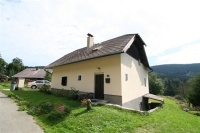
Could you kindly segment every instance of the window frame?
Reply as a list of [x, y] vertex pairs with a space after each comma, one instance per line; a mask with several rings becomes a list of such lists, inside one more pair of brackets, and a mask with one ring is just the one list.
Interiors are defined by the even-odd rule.
[[80, 75], [78, 75], [78, 81], [81, 81], [82, 80], [82, 76]]
[[68, 78], [67, 76], [63, 76], [61, 79], [61, 85], [63, 86], [67, 86], [67, 82]]

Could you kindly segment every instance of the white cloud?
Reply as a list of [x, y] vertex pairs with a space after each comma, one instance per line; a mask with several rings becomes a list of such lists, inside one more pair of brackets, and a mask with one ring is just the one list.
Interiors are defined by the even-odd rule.
[[[2, 12], [0, 18], [0, 48], [3, 58], [5, 58], [7, 62], [11, 62], [12, 59], [17, 56], [23, 60], [25, 65], [46, 65], [66, 54], [76, 49], [86, 46], [86, 35], [88, 32], [94, 34], [96, 43], [118, 36], [131, 33], [139, 33], [147, 45], [146, 49], [151, 65], [166, 63], [177, 63], [198, 62], [199, 58], [190, 53], [190, 60], [186, 61], [181, 59], [185, 52], [187, 52], [183, 46], [185, 44], [199, 39], [200, 31], [200, 18], [198, 17], [200, 10], [198, 1], [193, 0], [189, 1], [179, 0], [174, 1], [168, 0], [163, 1], [155, 0], [150, 1], [146, 0], [137, 1], [135, 0], [126, 0], [122, 1], [118, 0], [108, 0], [95, 1], [89, 0], [84, 1], [64, 0], [36, 0], [32, 1], [24, 0], [2, 0], [0, 3], [0, 11]], [[169, 61], [170, 55], [162, 54], [176, 48], [180, 48], [181, 50], [174, 53], [177, 56]], [[198, 45], [192, 46], [187, 46], [188, 49], [200, 49]]]
[[199, 63], [200, 61], [199, 51], [200, 47], [200, 43], [196, 43], [198, 44], [189, 44], [180, 48], [181, 49], [173, 53], [161, 56], [157, 58], [158, 65], [159, 64], [175, 64], [173, 63], [178, 64], [183, 63], [187, 64], [192, 63]]

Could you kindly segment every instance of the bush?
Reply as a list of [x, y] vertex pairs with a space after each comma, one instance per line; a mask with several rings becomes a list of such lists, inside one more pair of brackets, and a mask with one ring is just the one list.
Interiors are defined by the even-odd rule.
[[61, 112], [53, 111], [48, 115], [47, 119], [52, 121], [55, 120], [59, 120], [65, 118], [66, 114], [65, 112]]
[[189, 113], [195, 115], [200, 116], [200, 112], [198, 111], [188, 111]]
[[38, 105], [38, 113], [41, 114], [47, 114], [51, 112], [52, 110], [53, 112], [54, 107], [52, 103], [47, 101], [48, 102], [43, 102]]
[[47, 119], [50, 120], [59, 120], [64, 118], [71, 112], [65, 105], [61, 105], [54, 108], [56, 109], [54, 110], [49, 114], [48, 115]]
[[68, 97], [75, 100], [78, 99], [77, 94], [80, 92], [77, 90], [73, 89], [69, 91], [69, 93]]
[[196, 106], [196, 107], [191, 108], [195, 111], [200, 111], [200, 106]]
[[174, 98], [178, 100], [184, 101], [184, 98], [180, 95], [175, 95]]
[[47, 94], [51, 94], [51, 87], [46, 85], [42, 85], [44, 86], [38, 88], [40, 92], [46, 93]]
[[60, 89], [56, 89], [52, 88], [51, 91], [53, 95], [58, 96], [67, 97], [69, 92], [69, 90]]
[[76, 90], [70, 90], [60, 89], [56, 89], [52, 88], [51, 90], [52, 94], [56, 95], [57, 96], [67, 97], [67, 98], [76, 100], [77, 98], [77, 93], [80, 91]]

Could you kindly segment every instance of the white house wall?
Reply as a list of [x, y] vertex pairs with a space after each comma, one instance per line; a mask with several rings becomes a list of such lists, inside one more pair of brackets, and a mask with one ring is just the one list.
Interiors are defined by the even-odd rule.
[[18, 86], [19, 88], [23, 88], [24, 86], [25, 78], [18, 78]]
[[[120, 71], [121, 67], [120, 58], [120, 54], [116, 55], [115, 55], [98, 58], [74, 63], [53, 68], [52, 83], [52, 88], [62, 89], [66, 89], [70, 90], [70, 87], [73, 87], [78, 90], [84, 92], [93, 92], [94, 94], [94, 82], [95, 74], [104, 74], [104, 94], [115, 95], [121, 96], [122, 95], [121, 88], [121, 82]], [[64, 77], [67, 76], [67, 86], [63, 86], [61, 85], [61, 81], [62, 77]], [[105, 83], [105, 78], [107, 78], [107, 74], [108, 75], [111, 81], [110, 83]], [[78, 76], [81, 75], [81, 81], [78, 81]], [[98, 67], [100, 68], [98, 71]]]
[[[140, 105], [142, 101], [142, 96], [145, 94], [149, 93], [148, 77], [148, 73], [147, 68], [143, 64], [138, 62], [138, 61], [127, 54], [126, 53], [122, 53], [124, 54], [121, 54], [121, 70], [122, 92], [122, 105], [127, 107], [136, 108], [139, 110]], [[127, 74], [127, 78], [126, 76]], [[136, 104], [138, 105], [135, 105]]]

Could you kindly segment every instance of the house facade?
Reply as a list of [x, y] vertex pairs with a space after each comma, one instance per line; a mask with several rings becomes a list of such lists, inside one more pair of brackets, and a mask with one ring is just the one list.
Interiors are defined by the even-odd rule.
[[111, 103], [118, 104], [125, 107], [132, 108], [139, 110], [145, 110], [145, 106], [143, 96], [149, 93], [148, 77], [148, 73], [150, 69], [144, 48], [145, 43], [142, 40], [138, 34], [128, 34], [97, 44], [93, 44], [93, 36], [88, 35], [87, 47], [80, 49], [66, 55], [46, 67], [53, 68], [52, 81], [52, 88], [59, 89], [65, 89], [70, 90], [72, 86], [77, 90], [84, 92], [88, 92], [93, 93], [95, 99], [102, 99], [107, 100]]

